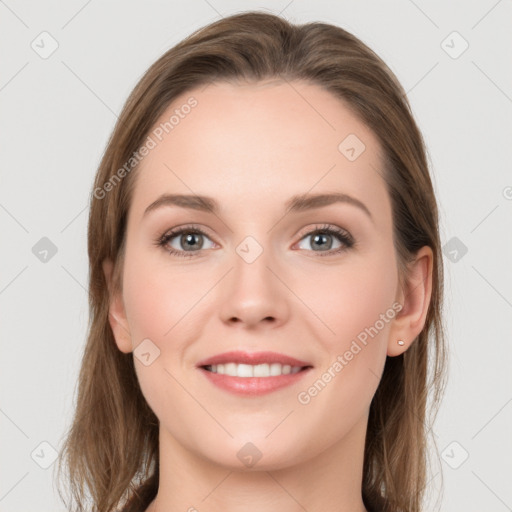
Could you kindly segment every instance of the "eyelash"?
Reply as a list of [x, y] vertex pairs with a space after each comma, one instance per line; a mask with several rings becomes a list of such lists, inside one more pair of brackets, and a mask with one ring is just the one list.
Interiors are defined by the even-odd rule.
[[[320, 257], [327, 256], [331, 256], [342, 252], [353, 247], [356, 244], [352, 237], [347, 231], [332, 225], [326, 224], [321, 226], [316, 226], [315, 229], [305, 234], [301, 239], [321, 233], [335, 236], [344, 246], [334, 250], [326, 251], [311, 251], [317, 253]], [[166, 232], [155, 241], [155, 245], [162, 248], [168, 253], [174, 256], [185, 257], [193, 257], [202, 251], [180, 251], [167, 247], [168, 242], [177, 236], [183, 234], [200, 234], [209, 238], [208, 234], [200, 228], [195, 226], [186, 226]]]

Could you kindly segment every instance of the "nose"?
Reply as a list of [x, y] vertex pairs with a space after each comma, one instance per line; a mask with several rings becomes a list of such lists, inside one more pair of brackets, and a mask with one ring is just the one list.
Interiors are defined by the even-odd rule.
[[288, 319], [291, 293], [283, 283], [287, 279], [275, 258], [271, 257], [270, 252], [265, 249], [252, 261], [242, 252], [234, 254], [232, 261], [232, 269], [222, 281], [222, 303], [220, 315], [223, 322], [231, 324], [239, 324], [248, 328], [255, 328], [260, 325], [275, 328], [285, 323]]

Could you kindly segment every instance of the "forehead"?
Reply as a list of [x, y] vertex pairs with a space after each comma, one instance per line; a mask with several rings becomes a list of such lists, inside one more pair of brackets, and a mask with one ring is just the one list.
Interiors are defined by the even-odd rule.
[[214, 83], [186, 92], [174, 100], [149, 133], [154, 146], [141, 162], [131, 209], [134, 215], [141, 216], [145, 207], [163, 193], [199, 194], [217, 198], [219, 203], [242, 207], [261, 206], [263, 201], [268, 209], [274, 201], [281, 206], [291, 195], [336, 191], [350, 194], [373, 203], [386, 200], [380, 146], [376, 137], [341, 100], [319, 86], [303, 82], [272, 82], [251, 84]]

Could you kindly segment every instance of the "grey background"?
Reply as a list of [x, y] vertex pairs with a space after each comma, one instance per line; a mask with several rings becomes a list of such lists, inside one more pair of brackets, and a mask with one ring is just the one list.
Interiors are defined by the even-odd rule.
[[[195, 0], [188, 2], [91, 0], [66, 2], [27, 2], [0, 0], [0, 44], [1, 160], [0, 217], [3, 249], [0, 253], [0, 320], [2, 356], [0, 362], [0, 512], [63, 511], [52, 481], [52, 447], [57, 450], [71, 418], [74, 390], [88, 323], [86, 233], [89, 195], [93, 177], [118, 113], [127, 96], [148, 66], [170, 47], [200, 26], [238, 11], [262, 8], [299, 22], [321, 20], [341, 26], [357, 35], [381, 56], [402, 81], [428, 146], [441, 213], [441, 232], [445, 250], [447, 331], [451, 357], [449, 386], [435, 427], [436, 442], [443, 457], [440, 467], [433, 467], [429, 487], [433, 495], [424, 510], [435, 510], [435, 493], [444, 474], [444, 495], [437, 508], [450, 512], [500, 512], [512, 509], [512, 388], [511, 384], [512, 250], [511, 231], [512, 207], [511, 138], [512, 133], [511, 0], [459, 2], [397, 0], [392, 2], [364, 1], [253, 1]], [[51, 37], [59, 43], [56, 52], [44, 59], [35, 51], [51, 50]]]

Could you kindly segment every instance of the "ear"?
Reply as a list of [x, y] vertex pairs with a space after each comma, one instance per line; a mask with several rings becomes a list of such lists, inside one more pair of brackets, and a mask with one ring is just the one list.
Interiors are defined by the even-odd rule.
[[121, 292], [114, 289], [113, 276], [113, 271], [114, 265], [110, 259], [106, 259], [102, 263], [103, 270], [108, 287], [110, 300], [109, 305], [109, 322], [112, 329], [115, 340], [119, 350], [125, 353], [129, 353], [133, 350], [130, 332]]
[[[396, 301], [403, 306], [394, 319], [390, 332], [390, 337], [388, 343], [387, 355], [393, 357], [399, 355], [408, 349], [424, 327], [432, 292], [432, 281], [433, 253], [430, 247], [424, 246], [417, 252], [415, 260], [408, 265], [409, 274], [403, 288], [398, 291]], [[397, 343], [399, 339], [405, 342], [402, 346]]]

